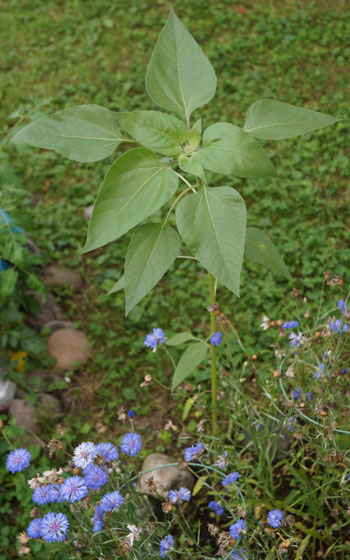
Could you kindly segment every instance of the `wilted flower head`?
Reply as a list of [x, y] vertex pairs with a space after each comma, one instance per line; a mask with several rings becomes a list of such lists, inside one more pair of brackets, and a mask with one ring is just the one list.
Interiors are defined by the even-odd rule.
[[6, 463], [6, 467], [9, 472], [13, 473], [22, 471], [28, 467], [30, 463], [31, 457], [30, 452], [23, 448], [19, 448], [12, 451], [7, 455]]
[[165, 335], [164, 331], [162, 329], [158, 328], [153, 328], [153, 334], [147, 334], [144, 340], [144, 345], [147, 347], [152, 349], [152, 352], [155, 352], [158, 345], [158, 344], [166, 342]]
[[227, 461], [228, 453], [229, 452], [225, 451], [220, 455], [219, 455], [216, 462], [216, 466], [221, 469], [225, 469], [228, 464], [228, 459]]
[[137, 527], [134, 525], [128, 524], [127, 527], [129, 529], [130, 533], [125, 537], [125, 541], [124, 541], [129, 549], [133, 547], [134, 541], [138, 541], [140, 538], [140, 534], [141, 536], [142, 529]]
[[286, 377], [293, 378], [295, 377], [295, 369], [292, 365], [288, 367], [285, 374]]
[[271, 321], [267, 316], [263, 316], [263, 321], [260, 325], [261, 328], [265, 331], [269, 329], [271, 322]]
[[278, 509], [275, 509], [268, 512], [267, 521], [270, 526], [274, 528], [280, 527], [282, 523], [284, 516], [283, 512]]
[[73, 462], [77, 467], [84, 468], [93, 461], [97, 454], [96, 446], [91, 442], [83, 442], [75, 448], [73, 458]]
[[304, 337], [300, 331], [297, 336], [294, 332], [291, 332], [289, 336], [290, 344], [293, 347], [297, 347], [303, 342], [307, 340], [306, 337]]

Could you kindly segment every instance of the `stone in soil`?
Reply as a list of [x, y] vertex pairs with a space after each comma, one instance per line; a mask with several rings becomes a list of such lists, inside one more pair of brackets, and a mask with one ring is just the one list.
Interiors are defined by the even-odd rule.
[[84, 219], [87, 221], [89, 221], [91, 218], [94, 206], [94, 204], [92, 204], [85, 208], [84, 213]]
[[87, 338], [83, 332], [72, 328], [64, 328], [57, 331], [50, 335], [47, 345], [49, 355], [55, 358], [57, 363], [56, 364], [57, 369], [68, 371], [77, 367], [82, 364], [86, 363], [89, 357], [91, 350], [88, 344]]
[[52, 294], [47, 294], [46, 300], [45, 302], [39, 293], [33, 292], [27, 292], [34, 297], [40, 306], [41, 311], [37, 313], [31, 313], [27, 315], [26, 319], [26, 323], [31, 327], [37, 330], [41, 330], [45, 324], [55, 319], [59, 316], [59, 312], [57, 304], [55, 298]]
[[[159, 498], [158, 494], [166, 499], [168, 495], [169, 490], [179, 489], [181, 487], [185, 487], [192, 491], [195, 481], [194, 477], [189, 470], [185, 467], [174, 466], [159, 468], [160, 466], [178, 462], [174, 458], [164, 454], [158, 453], [151, 453], [144, 461], [142, 467], [141, 472], [151, 469], [156, 469], [140, 477], [140, 488], [143, 493], [154, 498]], [[150, 488], [149, 481], [153, 477], [153, 482], [157, 488], [157, 493]]]
[[47, 288], [52, 288], [64, 286], [71, 286], [77, 290], [81, 288], [83, 284], [81, 277], [78, 272], [74, 271], [74, 270], [62, 268], [57, 265], [53, 264], [46, 268], [43, 275], [42, 279], [44, 284]]

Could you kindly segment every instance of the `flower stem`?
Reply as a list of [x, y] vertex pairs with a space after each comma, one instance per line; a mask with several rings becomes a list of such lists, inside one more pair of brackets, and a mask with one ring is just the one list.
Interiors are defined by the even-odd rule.
[[[211, 345], [211, 384], [212, 406], [212, 433], [215, 438], [217, 434], [218, 423], [217, 402], [217, 372], [216, 351], [216, 347], [213, 345]], [[212, 274], [208, 273], [209, 285], [210, 300], [210, 304], [215, 304], [215, 280]], [[213, 334], [216, 330], [216, 318], [214, 313], [212, 310], [210, 317], [210, 329]]]

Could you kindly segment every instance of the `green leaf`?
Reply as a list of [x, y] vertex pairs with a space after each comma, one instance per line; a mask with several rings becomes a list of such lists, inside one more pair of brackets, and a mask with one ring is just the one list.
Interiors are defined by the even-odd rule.
[[202, 128], [201, 123], [201, 119], [198, 119], [194, 125], [192, 127], [189, 133], [189, 141], [192, 147], [197, 148], [200, 144]]
[[147, 148], [161, 154], [168, 156], [178, 156], [181, 152], [181, 148], [179, 144], [183, 143], [187, 138], [188, 132], [185, 124], [177, 118], [158, 111], [137, 111], [133, 112], [119, 113], [118, 118], [121, 127], [133, 138]]
[[204, 171], [202, 163], [197, 151], [191, 156], [186, 156], [185, 154], [181, 154], [178, 160], [178, 162], [180, 169], [197, 177], [204, 178]]
[[214, 70], [209, 61], [194, 39], [186, 28], [171, 9], [166, 23], [161, 31], [148, 66], [146, 74], [146, 87], [149, 95], [156, 104], [167, 110], [179, 113], [183, 116], [188, 124], [193, 110], [209, 102], [216, 90], [216, 78]]
[[248, 259], [265, 266], [275, 272], [284, 276], [291, 280], [291, 276], [282, 258], [273, 243], [264, 231], [254, 227], [248, 227], [246, 231], [246, 239], [244, 256]]
[[208, 477], [209, 476], [200, 476], [196, 482], [192, 492], [192, 496], [194, 496], [201, 490], [205, 483]]
[[265, 152], [259, 142], [250, 136], [239, 127], [229, 123], [221, 122], [210, 126], [206, 130], [203, 135], [203, 148], [198, 151], [199, 156], [205, 169], [218, 173], [227, 174], [232, 174], [241, 177], [249, 178], [270, 176], [276, 174], [275, 168]]
[[195, 401], [195, 399], [193, 398], [188, 398], [185, 403], [184, 410], [183, 408], [182, 421], [184, 422], [186, 419]]
[[166, 345], [171, 346], [175, 346], [180, 345], [190, 340], [194, 340], [194, 336], [189, 332], [183, 332], [175, 335], [166, 341]]
[[113, 153], [122, 140], [118, 123], [117, 114], [97, 105], [83, 105], [68, 108], [43, 118], [39, 119], [24, 127], [12, 138], [11, 143], [20, 140], [37, 147], [55, 150], [70, 159], [81, 162], [90, 162], [104, 159]]
[[199, 192], [187, 196], [178, 204], [176, 212], [176, 220], [180, 234], [185, 242], [202, 265], [207, 270], [236, 295], [239, 296], [239, 290], [240, 276], [244, 249], [246, 229], [246, 210], [244, 202], [239, 193], [232, 188], [226, 186], [222, 187], [210, 188], [203, 187]]
[[249, 134], [257, 138], [264, 139], [280, 139], [293, 137], [319, 129], [320, 129], [342, 120], [337, 118], [307, 109], [298, 107], [282, 102], [269, 99], [256, 101], [248, 110], [244, 130]]
[[174, 390], [188, 375], [194, 371], [203, 360], [205, 356], [207, 351], [207, 347], [206, 343], [202, 342], [198, 342], [190, 345], [185, 351], [181, 357], [175, 369], [172, 381], [172, 390]]
[[119, 291], [123, 290], [125, 287], [125, 277], [123, 274], [119, 279], [109, 291], [106, 295], [110, 295]]
[[84, 252], [100, 247], [116, 239], [151, 215], [168, 201], [175, 192], [178, 184], [178, 178], [174, 171], [158, 160], [152, 152], [143, 148], [136, 148], [127, 152], [119, 157], [112, 165], [108, 171], [102, 184], [95, 203], [89, 226], [87, 239]]
[[18, 272], [13, 268], [8, 268], [8, 269], [0, 273], [0, 292], [3, 297], [8, 297], [12, 295], [18, 278]]
[[158, 224], [151, 223], [140, 226], [133, 235], [128, 248], [125, 263], [125, 286], [126, 308], [126, 316], [131, 310], [159, 281], [174, 261], [179, 254], [181, 246], [181, 240], [177, 232], [168, 224]]

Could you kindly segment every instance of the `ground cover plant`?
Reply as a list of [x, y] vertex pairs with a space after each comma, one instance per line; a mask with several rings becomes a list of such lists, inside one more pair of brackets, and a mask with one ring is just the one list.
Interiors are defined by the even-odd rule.
[[[173, 334], [182, 330], [194, 330], [195, 336], [206, 337], [210, 329], [202, 312], [208, 285], [193, 262], [180, 262], [154, 293], [132, 311], [127, 321], [121, 319], [122, 295], [117, 295], [115, 300], [101, 296], [101, 284], [109, 291], [119, 274], [129, 239], [106, 251], [95, 253], [92, 258], [78, 256], [86, 228], [79, 214], [94, 198], [97, 191], [96, 166], [86, 165], [78, 169], [53, 154], [21, 153], [19, 158], [10, 147], [11, 156], [38, 201], [33, 214], [42, 233], [41, 246], [61, 261], [81, 263], [89, 279], [88, 298], [78, 298], [62, 292], [67, 317], [83, 319], [85, 309], [90, 319], [88, 327], [96, 348], [95, 362], [89, 371], [77, 375], [73, 381], [78, 391], [86, 396], [90, 384], [100, 377], [101, 382], [90, 401], [92, 410], [98, 412], [102, 406], [107, 425], [115, 418], [115, 407], [121, 403], [119, 388], [131, 367], [140, 383], [145, 373], [144, 366], [143, 337], [151, 324]], [[272, 376], [269, 334], [259, 331], [262, 313], [275, 317], [287, 317], [298, 301], [298, 314], [316, 308], [324, 265], [341, 275], [345, 272], [348, 255], [345, 246], [347, 241], [345, 184], [347, 159], [346, 122], [337, 126], [337, 136], [331, 131], [317, 133], [312, 140], [293, 142], [293, 154], [291, 158], [290, 142], [267, 144], [269, 154], [285, 179], [285, 190], [280, 188], [280, 179], [244, 181], [227, 178], [236, 189], [242, 182], [252, 224], [271, 229], [301, 294], [308, 296], [309, 302], [285, 296], [293, 285], [264, 274], [251, 266], [243, 273], [245, 294], [240, 301], [235, 300], [233, 323], [241, 325], [240, 336], [249, 355], [258, 354], [258, 360], [249, 361], [242, 374], [248, 383], [253, 375], [261, 386]], [[204, 22], [202, 5], [198, 2], [187, 8], [177, 8], [207, 53], [225, 86], [218, 94], [207, 114], [206, 127], [223, 115], [225, 120], [241, 124], [243, 111], [258, 98], [273, 97], [345, 118], [348, 110], [341, 98], [347, 88], [341, 69], [346, 63], [346, 48], [343, 43], [346, 21], [342, 13], [315, 5], [304, 11], [294, 4], [287, 16], [279, 6], [275, 12], [260, 8], [227, 11], [227, 3], [209, 8]], [[132, 15], [129, 8], [104, 6], [90, 7], [88, 32], [96, 32], [98, 44], [111, 47], [111, 61], [117, 59], [114, 51], [115, 35], [109, 26], [116, 16], [127, 24], [130, 16], [139, 21], [131, 35], [146, 46], [143, 56], [133, 49], [133, 57], [125, 57], [125, 69], [118, 68], [119, 76], [112, 89], [94, 89], [93, 81], [86, 77], [87, 88], [68, 89], [64, 80], [58, 97], [50, 85], [43, 96], [56, 95], [40, 108], [41, 116], [75, 103], [98, 103], [118, 110], [141, 109], [147, 106], [142, 77], [155, 35], [165, 17], [146, 4], [141, 12]], [[75, 56], [79, 53], [79, 37], [85, 40], [84, 31], [75, 27], [76, 8], [72, 4], [67, 12], [56, 14], [56, 22], [62, 22], [63, 41], [60, 45], [71, 58], [70, 41], [63, 31], [69, 24], [74, 31]], [[148, 371], [154, 375], [157, 368], [160, 382], [170, 383], [171, 369], [158, 353], [150, 353]], [[235, 49], [235, 64], [225, 62], [225, 53], [231, 52], [227, 45], [214, 43], [214, 25], [219, 25], [224, 39], [232, 37], [232, 26], [237, 26]], [[308, 79], [300, 80], [300, 68], [290, 69], [291, 61], [296, 60], [306, 66], [309, 62], [310, 45], [316, 69], [308, 72]], [[245, 359], [233, 333], [229, 331], [234, 363], [241, 366]], [[166, 429], [155, 443], [159, 448], [170, 449], [171, 433]], [[198, 423], [193, 406], [185, 422], [187, 437]], [[226, 315], [231, 317], [232, 299], [222, 294], [222, 307]], [[149, 409], [141, 394], [136, 406], [141, 418]], [[129, 387], [122, 399], [129, 399], [134, 409], [137, 389]], [[98, 67], [102, 81], [107, 84], [113, 74], [104, 71], [109, 62]], [[331, 84], [326, 56], [339, 69]], [[73, 419], [77, 432], [89, 418], [75, 414]], [[27, 118], [28, 104], [7, 122]], [[207, 370], [201, 368], [188, 380], [201, 380], [207, 376]], [[45, 16], [38, 2], [38, 32]], [[48, 173], [53, 187], [41, 192], [41, 187], [47, 179]], [[85, 52], [94, 49], [92, 42], [81, 41]], [[247, 52], [247, 36], [256, 47]], [[120, 88], [120, 82], [128, 80], [129, 90]], [[187, 306], [189, 293], [193, 301], [193, 312]], [[102, 177], [105, 166], [97, 165], [97, 173]], [[288, 36], [287, 48], [282, 47], [276, 36], [284, 42]], [[95, 192], [86, 188], [87, 183], [95, 185]], [[65, 223], [64, 231], [56, 226], [60, 221]], [[24, 12], [27, 23], [32, 21], [30, 14]], [[273, 200], [275, 215], [269, 214]], [[185, 396], [192, 397], [191, 390], [187, 388]], [[32, 43], [40, 42], [40, 32]], [[34, 85], [38, 89], [49, 80]], [[59, 73], [62, 77], [64, 65], [60, 65]], [[267, 49], [272, 59], [265, 60]], [[291, 204], [295, 209], [295, 215], [290, 213]], [[178, 361], [179, 357], [175, 347], [174, 357]], [[306, 47], [298, 50], [298, 42]], [[19, 102], [28, 102], [24, 95]], [[14, 108], [11, 100], [8, 112]], [[110, 331], [106, 340], [106, 325]], [[232, 74], [235, 78], [232, 92]], [[12, 17], [16, 7], [11, 7]]]

